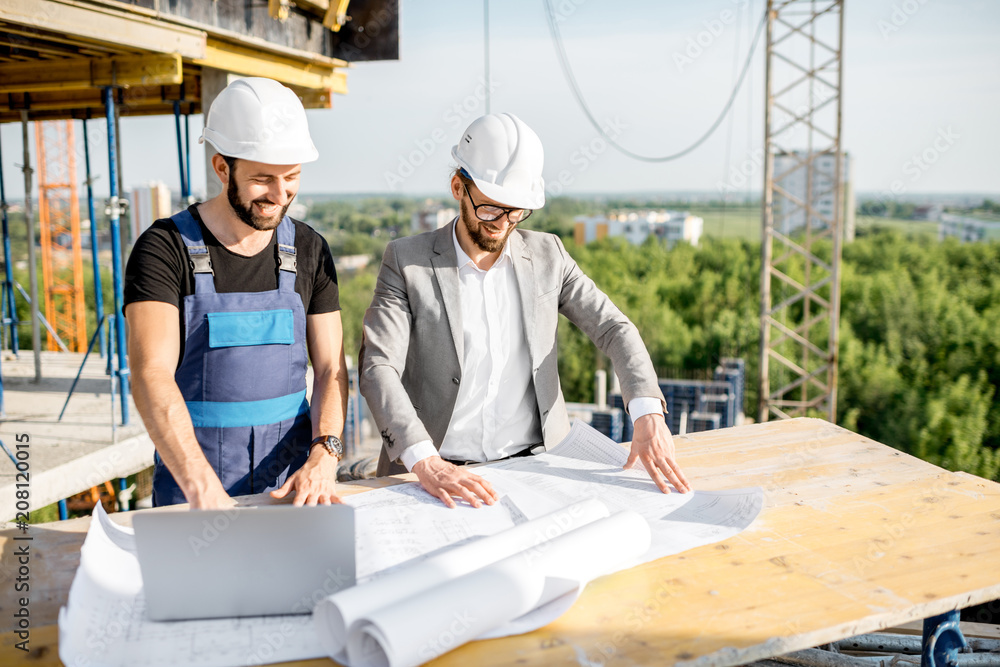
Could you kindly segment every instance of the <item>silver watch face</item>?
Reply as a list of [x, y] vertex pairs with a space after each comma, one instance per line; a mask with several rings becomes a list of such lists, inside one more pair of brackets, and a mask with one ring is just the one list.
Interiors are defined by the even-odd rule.
[[342, 458], [344, 454], [344, 446], [342, 441], [337, 436], [328, 436], [325, 442], [325, 445], [328, 451]]

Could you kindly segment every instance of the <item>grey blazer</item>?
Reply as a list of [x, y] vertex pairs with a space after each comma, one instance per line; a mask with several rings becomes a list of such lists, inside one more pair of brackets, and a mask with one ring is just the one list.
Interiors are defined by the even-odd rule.
[[[422, 440], [431, 440], [439, 449], [448, 428], [462, 379], [463, 331], [459, 291], [459, 273], [453, 239], [453, 222], [439, 230], [391, 241], [385, 250], [371, 306], [365, 312], [363, 340], [359, 356], [360, 387], [382, 436], [383, 448], [378, 467], [379, 476], [406, 472], [397, 459], [405, 448]], [[557, 325], [560, 312], [579, 327], [611, 360], [620, 381], [624, 402], [642, 396], [662, 398], [652, 363], [635, 326], [580, 269], [554, 234], [517, 230], [508, 239], [519, 290], [544, 443], [551, 448], [568, 433], [569, 421], [559, 382], [557, 359]]]

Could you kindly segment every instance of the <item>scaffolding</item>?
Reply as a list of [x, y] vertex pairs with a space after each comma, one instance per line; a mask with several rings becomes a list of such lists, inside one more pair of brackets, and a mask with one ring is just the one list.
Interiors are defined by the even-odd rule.
[[766, 55], [765, 164], [761, 279], [759, 419], [817, 416], [836, 421], [838, 327], [840, 307], [840, 273], [843, 207], [843, 155], [841, 151], [841, 111], [843, 26], [843, 0], [768, 0]]
[[87, 342], [79, 205], [76, 177], [75, 138], [72, 120], [35, 122], [35, 132], [39, 181], [39, 208], [44, 304], [46, 318], [52, 327], [48, 337], [47, 347], [51, 351], [57, 351], [64, 348], [76, 352], [86, 352]]

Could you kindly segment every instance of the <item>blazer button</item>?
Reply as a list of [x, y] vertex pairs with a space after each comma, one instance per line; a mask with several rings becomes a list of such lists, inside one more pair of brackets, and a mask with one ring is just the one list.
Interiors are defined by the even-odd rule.
[[454, 377], [453, 376], [452, 381], [455, 385], [459, 385], [460, 384], [460, 380], [458, 377]]

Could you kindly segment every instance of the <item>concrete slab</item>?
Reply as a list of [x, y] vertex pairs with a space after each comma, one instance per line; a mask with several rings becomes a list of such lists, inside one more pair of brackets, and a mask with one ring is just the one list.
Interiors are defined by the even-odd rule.
[[[122, 427], [120, 399], [113, 405], [116, 428], [112, 430], [112, 409], [110, 377], [105, 374], [106, 361], [94, 354], [89, 358], [62, 420], [58, 419], [70, 387], [83, 359], [84, 354], [42, 352], [43, 380], [39, 383], [34, 383], [34, 360], [31, 351], [22, 351], [18, 359], [5, 350], [0, 368], [3, 380], [5, 416], [0, 419], [0, 440], [14, 453], [18, 444], [27, 444], [31, 509], [37, 509], [90, 488], [107, 480], [132, 474], [152, 465], [154, 448], [134, 404], [130, 402], [130, 424]], [[17, 468], [5, 454], [0, 454], [0, 520], [10, 520], [15, 514]]]

